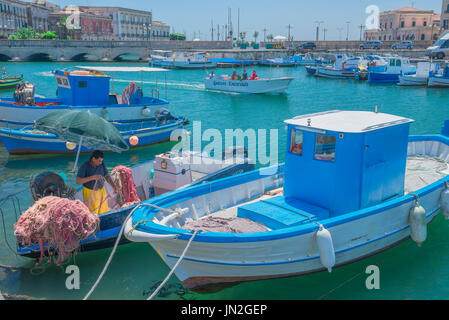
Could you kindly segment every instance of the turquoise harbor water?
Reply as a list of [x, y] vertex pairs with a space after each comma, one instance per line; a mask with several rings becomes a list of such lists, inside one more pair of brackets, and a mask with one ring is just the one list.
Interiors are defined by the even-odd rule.
[[[290, 76], [295, 78], [285, 95], [237, 95], [209, 92], [203, 89], [202, 78], [208, 74], [205, 70], [194, 71], [180, 70], [158, 75], [157, 81], [161, 96], [170, 100], [172, 114], [185, 116], [191, 121], [201, 121], [203, 131], [212, 128], [217, 129], [224, 134], [224, 129], [279, 129], [279, 162], [284, 160], [285, 136], [283, 120], [299, 115], [334, 109], [353, 110], [373, 110], [377, 104], [379, 111], [416, 119], [411, 128], [412, 134], [431, 134], [440, 132], [443, 120], [449, 118], [449, 89], [404, 88], [393, 85], [376, 85], [348, 80], [316, 79], [306, 75], [305, 68], [280, 68], [256, 67], [259, 76]], [[297, 299], [447, 299], [449, 295], [449, 223], [440, 216], [429, 226], [427, 240], [420, 249], [410, 240], [373, 257], [336, 269], [331, 273], [321, 273], [292, 278], [247, 282], [213, 293], [201, 294], [186, 291], [174, 275], [156, 299], [280, 299], [284, 300]], [[10, 201], [0, 205], [6, 220], [6, 236], [0, 221], [0, 265], [14, 268], [0, 267], [0, 291], [7, 294], [42, 299], [81, 299], [88, 292], [100, 273], [111, 251], [107, 249], [81, 254], [69, 263], [80, 267], [81, 286], [79, 290], [67, 290], [65, 284], [68, 275], [64, 268], [53, 266], [36, 269], [33, 262], [16, 256], [8, 248], [8, 243], [14, 248], [15, 243], [12, 234], [12, 226], [15, 221], [13, 205]], [[92, 299], [146, 299], [170, 271], [153, 249], [145, 244], [129, 244], [119, 247], [107, 273], [93, 295]], [[74, 156], [34, 156], [30, 157], [10, 156], [0, 141], [0, 198], [27, 189], [31, 175], [50, 170], [68, 175], [74, 163]], [[99, 65], [95, 63], [35, 63], [3, 63], [10, 74], [24, 74], [26, 79], [35, 84], [37, 94], [48, 97], [55, 96], [56, 84], [50, 70], [84, 64]], [[105, 161], [110, 169], [119, 164], [130, 166], [152, 159], [155, 155], [169, 150], [174, 144], [164, 143], [119, 154], [107, 153]], [[368, 265], [377, 265], [380, 269], [380, 290], [366, 290], [365, 283], [368, 276], [365, 272]], [[140, 83], [140, 74], [122, 74], [116, 73], [114, 88], [120, 93], [131, 79]], [[32, 202], [28, 190], [19, 195], [21, 212], [25, 211]], [[144, 75], [144, 91], [149, 95], [156, 82], [156, 76]], [[230, 74], [232, 69], [217, 69], [215, 74]], [[3, 96], [13, 94], [4, 91]], [[122, 67], [127, 63], [116, 63]], [[82, 156], [81, 161], [86, 160], [87, 156]]]

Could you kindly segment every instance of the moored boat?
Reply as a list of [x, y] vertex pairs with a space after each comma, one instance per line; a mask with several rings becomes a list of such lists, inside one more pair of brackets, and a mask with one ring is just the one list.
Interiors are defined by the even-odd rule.
[[[413, 120], [388, 114], [358, 111], [330, 111], [296, 117], [284, 122], [288, 126], [286, 160], [284, 165], [269, 167], [168, 194], [147, 203], [157, 207], [143, 207], [136, 209], [126, 224], [124, 232], [129, 240], [149, 243], [188, 289], [197, 289], [206, 285], [296, 276], [335, 268], [381, 252], [411, 237], [419, 245], [426, 240], [427, 225], [440, 213], [441, 203], [448, 201], [449, 137], [441, 135], [409, 136], [409, 128]], [[406, 169], [416, 160], [438, 165], [438, 172], [428, 172], [429, 176], [424, 178], [421, 173], [416, 174], [416, 168]], [[228, 228], [214, 228], [213, 222], [227, 224]], [[177, 211], [177, 216], [166, 211]], [[447, 208], [442, 212], [449, 217]]]
[[290, 67], [295, 66], [298, 64], [294, 59], [290, 58], [284, 58], [276, 57], [278, 58], [269, 59], [260, 61], [259, 64], [263, 66], [267, 66], [286, 67]]
[[214, 68], [218, 65], [214, 62], [209, 60], [205, 52], [173, 52], [173, 54], [169, 57], [153, 56], [153, 60], [148, 63], [152, 67], [165, 67], [169, 68], [190, 69], [201, 69]]
[[360, 77], [359, 74], [366, 69], [367, 61], [359, 57], [348, 57], [343, 54], [336, 54], [335, 57], [336, 61], [334, 65], [330, 66], [318, 66], [314, 75], [317, 77], [331, 78], [350, 79], [356, 79], [356, 77]]
[[23, 75], [22, 75], [19, 77], [11, 78], [4, 76], [0, 79], [0, 89], [11, 89], [16, 87], [19, 83], [23, 81]]
[[368, 68], [368, 81], [375, 83], [398, 83], [400, 74], [406, 76], [416, 74], [416, 67], [411, 64], [409, 59], [397, 56], [392, 57], [381, 57], [381, 59], [372, 61]]
[[57, 98], [43, 98], [35, 96], [35, 86], [27, 83], [20, 92], [15, 92], [13, 98], [0, 98], [0, 127], [19, 127], [32, 126], [35, 120], [43, 117], [55, 111], [65, 109], [88, 110], [113, 122], [123, 123], [130, 122], [137, 122], [155, 119], [154, 112], [162, 107], [168, 108], [168, 101], [159, 98], [158, 90], [154, 89], [151, 96], [144, 96], [143, 88], [138, 86], [136, 82], [131, 82], [121, 95], [114, 92], [111, 86], [111, 77], [105, 73], [124, 72], [166, 72], [164, 69], [132, 67], [77, 67], [83, 70], [67, 71], [58, 70], [54, 72], [57, 85]]
[[[54, 135], [39, 131], [25, 126], [24, 128], [0, 128], [0, 139], [8, 151], [12, 155], [41, 154], [58, 154], [77, 153], [76, 145], [69, 144], [59, 139]], [[182, 128], [187, 121], [182, 118], [176, 118], [167, 112], [164, 117], [158, 115], [158, 120], [120, 124], [115, 124], [130, 148], [141, 147], [169, 140], [173, 132]], [[81, 151], [83, 153], [95, 151], [86, 147], [82, 146]]]
[[431, 64], [428, 62], [419, 62], [417, 65], [417, 69], [416, 74], [406, 75], [400, 75], [399, 77], [399, 81], [398, 85], [401, 86], [426, 86], [428, 82], [431, 69]]
[[449, 66], [445, 65], [441, 66], [436, 70], [431, 72], [430, 73], [428, 81], [428, 87], [431, 88], [445, 88], [449, 87]]

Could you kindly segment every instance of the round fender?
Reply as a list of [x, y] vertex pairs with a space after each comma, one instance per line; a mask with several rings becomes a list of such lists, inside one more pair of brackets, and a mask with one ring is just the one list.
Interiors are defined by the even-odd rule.
[[426, 212], [424, 208], [418, 204], [411, 208], [409, 215], [410, 231], [412, 240], [416, 242], [420, 246], [426, 240], [427, 236]]

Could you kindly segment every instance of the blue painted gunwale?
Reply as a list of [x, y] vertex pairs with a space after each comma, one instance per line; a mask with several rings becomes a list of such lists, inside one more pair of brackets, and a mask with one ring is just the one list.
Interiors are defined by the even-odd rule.
[[[263, 171], [277, 169], [276, 173], [270, 174], [271, 176], [281, 172], [283, 169], [283, 165], [279, 165], [250, 172], [226, 178], [186, 189], [161, 196], [156, 199], [150, 199], [142, 203], [150, 203], [162, 207], [167, 207], [206, 194], [222, 190], [234, 186], [257, 180], [270, 175], [263, 175]], [[210, 232], [200, 233], [195, 237], [194, 241], [199, 242], [222, 243], [253, 242], [272, 241], [272, 240], [283, 239], [315, 232], [318, 230], [318, 225], [310, 223], [304, 225], [264, 232], [244, 234], [226, 233], [218, 233]], [[439, 189], [444, 187], [446, 182], [449, 182], [449, 176], [448, 176], [415, 192], [413, 195], [405, 195], [385, 202], [381, 204], [321, 221], [319, 222], [326, 228], [330, 228], [373, 215], [411, 202], [415, 200], [414, 194], [420, 198]], [[179, 234], [178, 239], [185, 240], [189, 240], [193, 232], [182, 229], [163, 226], [152, 222], [145, 222], [137, 226], [136, 230], [144, 232], [159, 234]], [[133, 225], [141, 221], [150, 219], [157, 213], [156, 209], [139, 208], [133, 213], [132, 220]], [[437, 141], [449, 146], [449, 138], [441, 135], [419, 135], [409, 137], [409, 142], [426, 141]]]

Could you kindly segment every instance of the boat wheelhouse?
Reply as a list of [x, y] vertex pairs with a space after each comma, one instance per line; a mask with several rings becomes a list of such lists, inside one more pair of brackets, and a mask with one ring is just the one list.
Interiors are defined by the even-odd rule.
[[368, 81], [376, 83], [399, 83], [399, 75], [409, 75], [416, 74], [416, 67], [411, 64], [409, 59], [403, 57], [396, 56], [392, 57], [383, 57], [379, 60], [374, 60], [369, 64], [368, 73]]

